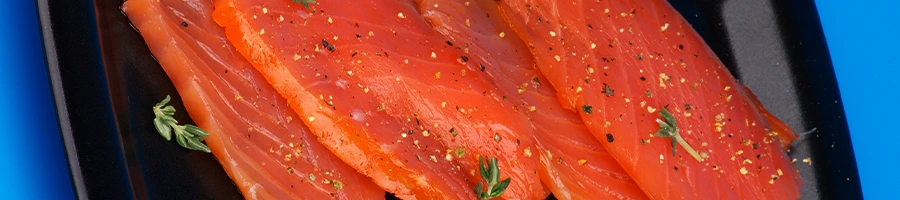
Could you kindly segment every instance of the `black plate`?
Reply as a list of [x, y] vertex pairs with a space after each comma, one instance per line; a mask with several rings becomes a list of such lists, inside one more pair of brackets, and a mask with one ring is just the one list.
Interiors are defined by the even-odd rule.
[[[240, 193], [211, 154], [189, 151], [158, 136], [151, 122], [153, 117], [151, 106], [167, 95], [173, 95], [173, 104], [177, 110], [185, 110], [175, 89], [162, 69], [152, 56], [142, 39], [119, 9], [122, 0], [95, 1], [79, 0], [37, 0], [54, 95], [75, 187], [79, 198], [115, 199], [241, 199]], [[799, 160], [810, 157], [814, 164], [796, 163], [804, 178], [803, 199], [861, 199], [862, 195], [853, 151], [835, 76], [816, 9], [813, 0], [671, 0], [672, 4], [682, 13], [741, 82], [751, 87], [766, 107], [796, 130], [818, 130], [793, 145], [791, 155]], [[185, 112], [178, 112], [175, 117], [186, 123], [192, 123]]]

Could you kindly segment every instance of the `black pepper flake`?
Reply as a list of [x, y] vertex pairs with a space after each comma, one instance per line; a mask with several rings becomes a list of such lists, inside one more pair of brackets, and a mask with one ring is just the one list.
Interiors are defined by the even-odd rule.
[[453, 43], [450, 41], [446, 41], [446, 44], [449, 46], [453, 46]]
[[615, 96], [614, 95], [614, 90], [610, 88], [608, 84], [604, 83], [603, 86], [604, 84], [603, 93], [604, 93], [609, 97]]
[[588, 105], [583, 105], [582, 107], [582, 111], [587, 114], [592, 114], [593, 111], [592, 106]]
[[685, 104], [685, 110], [691, 110], [691, 108], [690, 104]]
[[355, 27], [359, 27], [359, 24], [357, 23], [355, 23]]
[[480, 65], [480, 69], [483, 73], [485, 70], [485, 66], [483, 64], [478, 64]]
[[335, 51], [335, 49], [334, 45], [327, 42], [327, 40], [323, 39], [322, 42], [323, 47], [327, 49], [328, 51], [333, 52]]
[[640, 139], [640, 144], [642, 145], [646, 145], [646, 143], [645, 139]]
[[642, 81], [646, 81], [646, 78], [643, 76], [641, 76], [640, 79]]
[[653, 96], [652, 92], [650, 90], [646, 90], [645, 92], [647, 97], [650, 98], [654, 97]]
[[593, 29], [593, 26], [590, 24], [586, 25], [591, 29]]
[[537, 88], [541, 86], [540, 79], [539, 81], [538, 77], [533, 77], [532, 80], [532, 84], [534, 88]]
[[679, 44], [678, 47], [679, 50], [683, 50], [684, 48], [685, 47], [681, 44]]
[[468, 62], [469, 58], [466, 56], [461, 56], [461, 58], [464, 62]]
[[673, 166], [674, 170], [677, 171], [680, 169], [676, 166]]
[[455, 128], [451, 128], [449, 131], [453, 136], [456, 136], [460, 133], [456, 131]]
[[184, 22], [183, 22], [180, 24], [184, 27], [188, 27], [188, 23]]
[[643, 55], [644, 54], [640, 53], [637, 55], [637, 59], [639, 60], [643, 60]]
[[356, 57], [354, 56], [358, 55], [358, 52], [354, 52], [351, 56], [352, 57]]
[[357, 39], [361, 38], [361, 35], [360, 34], [356, 34], [356, 38], [359, 38]]
[[752, 145], [753, 149], [757, 149], [759, 145], [759, 142], [754, 143]]
[[614, 137], [611, 133], [607, 133], [606, 136], [607, 143], [608, 142], [610, 143], [614, 142]]

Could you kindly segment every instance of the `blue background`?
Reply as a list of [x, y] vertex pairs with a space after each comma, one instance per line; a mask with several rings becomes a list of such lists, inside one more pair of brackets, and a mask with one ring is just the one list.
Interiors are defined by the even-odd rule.
[[2, 199], [74, 199], [74, 191], [72, 187], [55, 112], [43, 50], [35, 2], [26, 0], [6, 0], [0, 8], [0, 194]]
[[[900, 154], [895, 147], [900, 139], [900, 134], [890, 129], [898, 125], [895, 108], [900, 105], [897, 93], [900, 81], [900, 18], [896, 14], [900, 8], [900, 2], [889, 0], [869, 0], [855, 1], [833, 0], [816, 0], [817, 5], [833, 61], [852, 134], [852, 140], [859, 168], [865, 197], [871, 199], [888, 199], [899, 187], [892, 182], [900, 180], [900, 173], [896, 172], [900, 165]], [[57, 123], [42, 46], [35, 2], [24, 0], [6, 1], [0, 8], [0, 183], [0, 193], [3, 199], [70, 199], [74, 196]]]
[[897, 114], [893, 109], [900, 105], [898, 92], [900, 69], [900, 27], [900, 1], [892, 0], [869, 0], [857, 1], [835, 0], [817, 0], [816, 2], [833, 62], [851, 132], [852, 141], [865, 197], [869, 199], [896, 199], [895, 194], [900, 188], [897, 183], [900, 179], [900, 175], [897, 171], [900, 167], [900, 154], [897, 150], [897, 143], [900, 139], [900, 135], [889, 128], [897, 125]]

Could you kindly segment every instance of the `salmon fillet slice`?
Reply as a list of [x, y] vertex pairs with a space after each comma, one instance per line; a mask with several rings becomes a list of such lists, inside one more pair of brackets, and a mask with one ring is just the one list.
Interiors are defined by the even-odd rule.
[[512, 110], [512, 105], [502, 99], [502, 95], [484, 75], [468, 70], [470, 63], [462, 62], [463, 51], [446, 45], [442, 35], [433, 31], [419, 15], [412, 1], [319, 1], [306, 9], [301, 5], [287, 0], [271, 1], [249, 0], [216, 0], [215, 20], [225, 28], [229, 40], [291, 105], [322, 143], [351, 166], [375, 180], [378, 185], [403, 199], [474, 199], [473, 187], [481, 180], [477, 166], [479, 157], [500, 158], [501, 179], [513, 179], [503, 196], [510, 199], [542, 199], [548, 194], [540, 183], [537, 173], [538, 157], [525, 154], [526, 149], [535, 149], [530, 123]]
[[153, 55], [157, 58], [183, 99], [187, 111], [198, 126], [211, 134], [205, 140], [212, 152], [247, 199], [384, 199], [384, 193], [374, 182], [346, 164], [318, 142], [312, 133], [289, 108], [286, 101], [265, 80], [226, 40], [224, 30], [212, 21], [213, 6], [211, 0], [129, 0], [122, 5], [123, 10], [137, 29], [141, 32]]
[[[782, 147], [796, 135], [784, 127], [778, 127], [780, 122], [774, 117], [765, 117], [765, 110], [756, 104], [748, 92], [730, 73], [679, 13], [664, 0], [598, 1], [509, 0], [500, 2], [500, 8], [504, 18], [527, 45], [540, 70], [557, 91], [563, 106], [578, 111], [586, 125], [596, 138], [611, 142], [600, 142], [652, 199], [795, 199], [799, 197], [800, 176]], [[660, 127], [661, 114], [664, 110], [671, 112], [677, 124], [677, 132], [687, 145], [698, 151], [696, 158], [688, 153], [683, 146], [670, 139], [652, 136]]]
[[562, 199], [647, 199], [647, 197], [625, 171], [601, 145], [586, 128], [578, 114], [562, 107], [557, 99], [555, 90], [538, 70], [529, 51], [523, 42], [504, 21], [495, 2], [491, 0], [459, 1], [446, 0], [421, 0], [417, 2], [421, 13], [437, 32], [441, 33], [457, 48], [463, 49], [469, 53], [466, 60], [479, 68], [470, 70], [486, 73], [520, 113], [529, 117], [536, 131], [535, 138], [538, 148], [531, 153], [540, 157], [541, 165], [539, 172], [541, 180], [553, 193], [555, 197]]

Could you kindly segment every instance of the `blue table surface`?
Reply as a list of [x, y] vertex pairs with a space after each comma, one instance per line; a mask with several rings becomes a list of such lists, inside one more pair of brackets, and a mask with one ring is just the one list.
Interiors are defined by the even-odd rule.
[[[892, 109], [899, 104], [896, 86], [900, 84], [893, 79], [900, 74], [900, 50], [896, 50], [900, 43], [900, 23], [895, 12], [900, 9], [900, 2], [891, 0], [862, 0], [858, 1], [816, 0], [818, 9], [832, 57], [852, 135], [852, 140], [857, 160], [865, 197], [871, 199], [890, 199], [889, 195], [899, 188], [893, 181], [900, 180], [900, 173], [895, 172], [900, 162], [900, 157], [892, 143], [900, 140], [900, 134], [896, 134], [886, 128], [894, 126]], [[7, 1], [0, 8], [0, 95], [0, 155], [0, 192], [4, 199], [70, 199], [74, 196], [57, 123], [42, 46], [36, 7], [33, 1]]]

